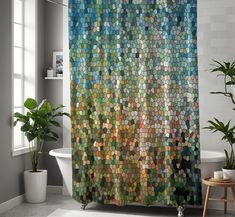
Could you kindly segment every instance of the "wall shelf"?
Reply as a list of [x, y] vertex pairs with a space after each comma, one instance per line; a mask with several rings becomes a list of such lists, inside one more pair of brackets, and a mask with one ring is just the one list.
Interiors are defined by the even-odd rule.
[[62, 77], [45, 77], [46, 80], [62, 80], [64, 78]]

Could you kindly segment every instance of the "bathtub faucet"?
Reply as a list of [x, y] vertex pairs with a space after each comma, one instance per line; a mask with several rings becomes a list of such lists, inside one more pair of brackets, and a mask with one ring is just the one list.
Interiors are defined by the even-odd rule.
[[81, 210], [85, 210], [86, 207], [88, 203], [84, 202], [82, 202], [81, 206]]
[[177, 209], [178, 213], [178, 217], [184, 217], [184, 210], [183, 206], [178, 206]]

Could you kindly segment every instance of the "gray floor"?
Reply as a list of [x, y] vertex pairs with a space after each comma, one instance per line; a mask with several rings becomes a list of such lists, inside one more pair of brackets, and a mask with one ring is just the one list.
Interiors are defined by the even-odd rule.
[[[58, 195], [48, 195], [47, 202], [40, 204], [32, 204], [24, 203], [17, 207], [7, 212], [0, 215], [0, 217], [45, 217], [47, 216], [57, 209], [79, 210], [81, 205], [69, 197]], [[172, 208], [146, 207], [132, 206], [119, 207], [112, 205], [103, 205], [95, 203], [92, 203], [87, 206], [86, 210], [89, 212], [90, 211], [105, 212], [127, 214], [147, 216], [164, 217], [177, 217], [176, 209]], [[200, 209], [186, 209], [185, 216], [188, 217], [201, 217], [202, 215]], [[209, 210], [207, 217], [220, 217], [224, 216], [223, 211], [215, 211]], [[235, 217], [235, 212], [231, 212], [226, 215], [226, 217]]]

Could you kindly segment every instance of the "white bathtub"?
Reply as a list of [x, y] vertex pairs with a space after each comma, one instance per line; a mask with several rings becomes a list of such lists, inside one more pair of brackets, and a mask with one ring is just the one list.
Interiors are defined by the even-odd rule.
[[[51, 156], [55, 156], [57, 161], [64, 180], [64, 182], [67, 188], [70, 195], [72, 195], [72, 165], [71, 148], [61, 148], [50, 151], [49, 155], [50, 154]], [[225, 156], [224, 153], [211, 151], [202, 150], [201, 153], [201, 170], [202, 178], [213, 176], [213, 172], [216, 171], [221, 170], [225, 160]], [[203, 185], [203, 198], [205, 194], [205, 188]], [[212, 208], [216, 208], [212, 206], [211, 206], [209, 207]], [[219, 207], [217, 206], [216, 206], [217, 209]]]
[[50, 151], [49, 153], [50, 155], [55, 157], [59, 166], [64, 182], [65, 185], [67, 189], [69, 194], [72, 195], [72, 155], [71, 151], [72, 152], [71, 148], [61, 148], [59, 149], [55, 149]]

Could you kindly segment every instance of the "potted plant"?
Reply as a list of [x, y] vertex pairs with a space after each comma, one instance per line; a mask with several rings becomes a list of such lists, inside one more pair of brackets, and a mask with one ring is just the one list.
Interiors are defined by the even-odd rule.
[[[213, 119], [215, 120], [208, 120], [209, 126], [204, 128], [211, 130], [213, 133], [218, 132], [222, 133], [222, 140], [226, 141], [229, 144], [230, 148], [229, 150], [223, 150], [225, 151], [226, 159], [226, 163], [223, 169], [224, 178], [230, 179], [235, 182], [235, 155], [234, 151], [235, 137], [235, 126], [231, 126], [229, 120], [226, 124], [216, 118]], [[224, 85], [224, 91], [218, 92], [211, 92], [211, 94], [218, 94], [223, 95], [231, 100], [231, 102], [235, 105], [234, 95], [235, 75], [235, 62], [232, 63], [226, 62], [221, 63], [217, 61], [213, 61], [216, 63], [212, 66], [216, 67], [212, 69], [212, 72], [216, 72], [220, 74], [217, 75], [223, 77]], [[235, 110], [235, 108], [232, 109]]]
[[60, 124], [56, 120], [56, 118], [65, 115], [69, 117], [69, 114], [61, 111], [64, 105], [59, 105], [55, 108], [52, 108], [51, 104], [47, 100], [43, 100], [39, 105], [33, 98], [29, 98], [24, 102], [24, 106], [27, 110], [26, 113], [20, 114], [22, 113], [17, 112], [13, 115], [15, 116], [14, 127], [19, 121], [22, 125], [20, 130], [24, 133], [29, 143], [29, 147], [31, 156], [32, 170], [28, 170], [24, 172], [25, 195], [27, 201], [33, 203], [37, 203], [44, 202], [46, 199], [47, 175], [47, 171], [38, 168], [39, 159], [42, 153], [44, 141], [57, 141], [58, 137], [57, 133], [52, 130], [52, 126], [60, 127]]

